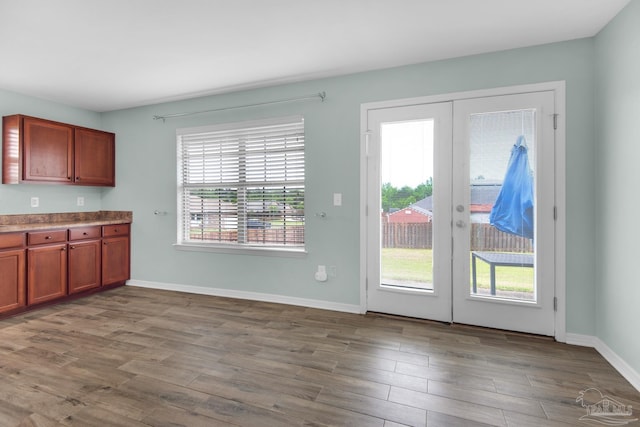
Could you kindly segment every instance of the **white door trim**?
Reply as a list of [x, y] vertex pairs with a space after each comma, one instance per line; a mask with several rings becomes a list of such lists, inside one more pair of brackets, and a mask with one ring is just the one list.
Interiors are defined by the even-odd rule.
[[557, 214], [556, 225], [556, 248], [555, 277], [556, 285], [555, 294], [558, 301], [555, 322], [556, 327], [554, 336], [557, 341], [566, 342], [566, 134], [566, 124], [565, 119], [566, 104], [565, 81], [555, 81], [542, 83], [451, 93], [375, 102], [361, 104], [360, 176], [360, 313], [367, 313], [367, 257], [368, 245], [366, 228], [367, 222], [367, 111], [375, 109], [452, 101], [485, 97], [544, 91], [555, 91], [555, 110], [557, 115], [557, 126], [555, 134], [555, 171], [556, 175], [555, 190], [555, 205]]

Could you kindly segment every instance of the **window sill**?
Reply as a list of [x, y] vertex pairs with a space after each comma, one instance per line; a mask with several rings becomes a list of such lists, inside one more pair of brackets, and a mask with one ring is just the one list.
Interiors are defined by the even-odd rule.
[[302, 258], [308, 254], [304, 248], [277, 248], [271, 247], [267, 248], [255, 246], [247, 246], [237, 247], [229, 245], [193, 244], [195, 243], [177, 243], [173, 245], [176, 250], [184, 251], [201, 252], [221, 253], [226, 254], [247, 255], [296, 258]]

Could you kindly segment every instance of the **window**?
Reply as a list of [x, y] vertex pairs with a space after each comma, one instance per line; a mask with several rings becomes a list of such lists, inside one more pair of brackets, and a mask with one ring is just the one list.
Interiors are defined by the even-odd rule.
[[258, 248], [303, 250], [305, 221], [304, 206], [305, 178], [305, 151], [304, 122], [302, 117], [290, 117], [277, 120], [239, 123], [202, 128], [179, 129], [177, 133], [178, 151], [178, 244], [234, 248]]

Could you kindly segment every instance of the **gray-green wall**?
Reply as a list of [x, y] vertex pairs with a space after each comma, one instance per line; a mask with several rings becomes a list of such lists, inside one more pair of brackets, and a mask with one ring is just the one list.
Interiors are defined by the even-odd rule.
[[637, 193], [640, 183], [640, 1], [634, 0], [596, 37], [595, 44], [596, 58], [597, 104], [595, 120], [598, 130], [596, 144], [597, 161], [594, 170], [593, 206], [596, 210], [597, 240], [595, 264], [597, 268], [596, 285], [596, 335], [619, 356], [625, 360], [636, 372], [640, 372], [640, 341], [637, 337], [637, 330], [640, 323], [640, 278], [637, 270], [640, 251], [636, 246], [640, 239], [640, 228], [636, 223], [640, 209], [640, 198]]
[[[103, 206], [112, 209], [130, 209], [134, 210], [132, 276], [138, 280], [231, 289], [359, 305], [359, 182], [360, 104], [367, 102], [566, 79], [567, 95], [567, 216], [572, 219], [567, 223], [567, 328], [569, 332], [592, 335], [595, 331], [594, 307], [595, 303], [595, 239], [593, 231], [596, 223], [593, 188], [596, 181], [593, 171], [595, 165], [593, 39], [575, 41], [358, 74], [108, 113], [103, 115], [103, 126], [117, 133], [117, 189], [104, 193]], [[172, 245], [176, 238], [176, 189], [175, 128], [304, 113], [307, 139], [307, 256], [302, 259], [186, 252], [177, 251]], [[152, 121], [152, 115], [203, 110], [286, 98], [320, 91], [327, 91], [327, 102], [309, 102], [231, 111], [160, 121]], [[336, 265], [338, 275], [325, 283], [317, 283], [312, 275], [318, 264]], [[343, 207], [332, 207], [333, 192], [343, 193]], [[313, 215], [322, 211], [328, 212], [325, 221]], [[168, 216], [154, 216], [154, 210], [167, 211]]]

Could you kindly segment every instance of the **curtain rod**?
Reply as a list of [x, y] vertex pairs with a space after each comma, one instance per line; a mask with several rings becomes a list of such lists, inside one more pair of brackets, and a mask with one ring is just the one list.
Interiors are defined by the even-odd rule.
[[215, 109], [191, 112], [186, 112], [161, 115], [157, 115], [153, 116], [153, 120], [161, 120], [165, 121], [167, 118], [171, 118], [187, 116], [208, 113], [230, 110], [237, 109], [261, 106], [293, 102], [319, 98], [323, 103], [326, 97], [326, 92], [323, 91], [316, 94], [306, 95], [297, 97], [251, 104], [219, 108]]

